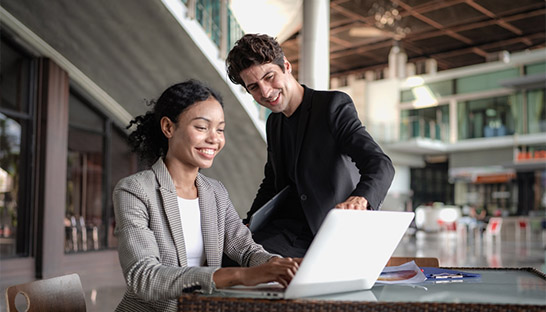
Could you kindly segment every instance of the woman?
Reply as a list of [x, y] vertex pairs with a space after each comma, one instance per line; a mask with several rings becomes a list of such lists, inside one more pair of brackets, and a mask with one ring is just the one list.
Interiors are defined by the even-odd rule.
[[[286, 286], [296, 272], [300, 259], [280, 258], [268, 253], [252, 240], [250, 232], [242, 223], [231, 203], [226, 190], [221, 183], [200, 174], [198, 169], [211, 167], [215, 156], [224, 147], [224, 116], [222, 102], [216, 92], [197, 81], [191, 80], [168, 88], [154, 104], [153, 110], [130, 121], [138, 127], [129, 137], [129, 141], [142, 160], [154, 165], [149, 169], [120, 180], [113, 193], [120, 264], [127, 283], [127, 290], [116, 311], [176, 311], [177, 299], [183, 292], [198, 291], [210, 293], [216, 289], [239, 284], [250, 285], [274, 281]], [[223, 252], [243, 267], [220, 268]]]

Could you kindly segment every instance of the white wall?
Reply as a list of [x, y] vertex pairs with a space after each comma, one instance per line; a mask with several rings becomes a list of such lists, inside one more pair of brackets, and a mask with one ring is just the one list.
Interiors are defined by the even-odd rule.
[[400, 99], [399, 92], [399, 81], [396, 79], [383, 79], [385, 80], [367, 81], [365, 83], [364, 103], [365, 109], [365, 119], [364, 121], [368, 128], [368, 130], [377, 141], [384, 142], [392, 142], [398, 139], [400, 115], [398, 104]]

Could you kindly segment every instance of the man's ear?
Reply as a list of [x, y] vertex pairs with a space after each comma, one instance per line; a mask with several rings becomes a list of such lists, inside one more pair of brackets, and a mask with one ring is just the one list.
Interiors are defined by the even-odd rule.
[[168, 139], [172, 137], [175, 129], [175, 126], [173, 122], [167, 117], [165, 116], [161, 118], [160, 123], [161, 129], [166, 138], [168, 138]]
[[292, 69], [291, 63], [290, 63], [286, 57], [285, 55], [284, 58], [284, 63], [285, 71], [288, 71], [286, 72], [291, 73]]

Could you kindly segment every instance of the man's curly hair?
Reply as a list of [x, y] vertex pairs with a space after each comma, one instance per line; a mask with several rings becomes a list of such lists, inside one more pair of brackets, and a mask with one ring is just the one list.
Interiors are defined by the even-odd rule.
[[267, 35], [261, 34], [246, 34], [236, 42], [234, 46], [229, 53], [226, 59], [226, 68], [229, 78], [233, 83], [241, 85], [246, 88], [244, 81], [240, 78], [240, 72], [254, 65], [258, 65], [270, 63], [277, 64], [284, 73], [284, 54], [278, 42], [273, 38]]

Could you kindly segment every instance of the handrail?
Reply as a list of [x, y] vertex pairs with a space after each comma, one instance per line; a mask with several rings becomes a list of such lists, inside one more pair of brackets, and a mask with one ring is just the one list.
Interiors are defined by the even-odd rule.
[[[224, 0], [180, 0], [192, 12], [187, 12], [190, 16], [194, 17], [203, 28], [209, 37], [221, 51], [222, 41], [225, 40], [228, 49], [222, 53], [226, 54], [234, 44], [244, 33], [244, 32], [230, 9], [222, 10], [222, 6], [228, 4], [221, 2]], [[222, 22], [223, 14], [227, 14], [225, 26], [223, 27]], [[223, 55], [220, 57], [224, 57], [227, 55]]]

